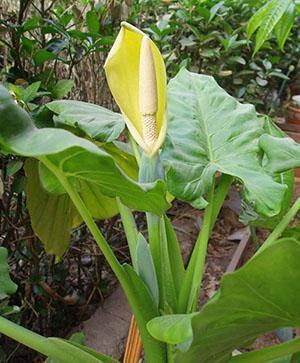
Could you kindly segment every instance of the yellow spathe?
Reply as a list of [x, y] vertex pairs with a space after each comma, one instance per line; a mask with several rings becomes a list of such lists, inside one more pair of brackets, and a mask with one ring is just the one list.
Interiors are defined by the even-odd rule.
[[[166, 75], [164, 61], [156, 45], [141, 31], [135, 27], [125, 22], [121, 23], [121, 29], [109, 53], [104, 66], [108, 83], [111, 91], [124, 116], [128, 128], [132, 136], [148, 155], [152, 156], [158, 151], [165, 138], [167, 122], [166, 113]], [[157, 98], [155, 117], [152, 117], [150, 121], [155, 123], [156, 137], [151, 142], [144, 137], [143, 119], [145, 122], [145, 117], [143, 117], [141, 108], [140, 97], [145, 97], [145, 87], [140, 87], [140, 80], [145, 77], [140, 77], [140, 59], [142, 43], [146, 36], [152, 52], [152, 58], [150, 63], [154, 63], [154, 67], [155, 77], [148, 77], [156, 80], [156, 88], [155, 92], [149, 88], [149, 98], [155, 94]], [[148, 71], [154, 68], [148, 65]]]

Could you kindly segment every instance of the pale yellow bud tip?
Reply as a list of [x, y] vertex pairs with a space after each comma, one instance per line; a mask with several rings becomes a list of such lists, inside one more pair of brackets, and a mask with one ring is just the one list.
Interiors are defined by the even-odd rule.
[[147, 145], [153, 144], [157, 138], [157, 134], [156, 115], [158, 107], [157, 90], [157, 84], [155, 67], [153, 55], [149, 38], [144, 35], [141, 44], [140, 54], [139, 77], [139, 97], [140, 111], [142, 116], [143, 134], [143, 138]]

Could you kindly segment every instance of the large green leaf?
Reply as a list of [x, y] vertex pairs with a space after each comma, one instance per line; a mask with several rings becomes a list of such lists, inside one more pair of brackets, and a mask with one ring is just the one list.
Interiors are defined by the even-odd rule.
[[268, 135], [263, 135], [260, 139], [260, 145], [266, 154], [268, 158], [266, 167], [272, 172], [282, 172], [291, 169], [300, 167], [300, 145], [294, 141], [290, 138], [279, 138]]
[[236, 272], [225, 275], [222, 280], [220, 290], [203, 308], [198, 315], [193, 318], [192, 323], [194, 335], [194, 339], [190, 349], [185, 353], [179, 353], [175, 362], [195, 363], [224, 363], [228, 361], [233, 350], [240, 347], [264, 333], [283, 327], [300, 327], [300, 286], [299, 282], [300, 276], [299, 262], [300, 256], [300, 243], [293, 239], [286, 238], [280, 240], [252, 258], [246, 265]]
[[162, 157], [166, 168], [167, 179], [170, 192], [177, 197], [198, 206], [202, 197], [211, 186], [216, 172], [221, 172], [235, 177], [243, 181], [245, 197], [259, 214], [272, 217], [280, 212], [280, 206], [286, 187], [277, 183], [263, 170], [260, 162], [258, 142], [260, 136], [264, 133], [262, 120], [257, 117], [253, 106], [241, 104], [219, 87], [212, 77], [191, 73], [182, 69], [177, 76], [169, 82], [168, 99], [168, 107], [169, 119], [168, 138], [165, 144]]
[[17, 285], [10, 279], [8, 266], [7, 259], [8, 254], [6, 248], [2, 247], [0, 247], [0, 295], [7, 294], [11, 294], [15, 293], [17, 289]]
[[[35, 159], [27, 158], [25, 165], [25, 171], [27, 178], [26, 187], [27, 205], [31, 219], [33, 229], [45, 246], [47, 253], [61, 257], [68, 247], [70, 240], [70, 234], [73, 228], [77, 227], [83, 221], [72, 202], [69, 196], [53, 177], [53, 175]], [[93, 217], [100, 219], [106, 219], [118, 214], [118, 207], [115, 199], [103, 195], [98, 186], [81, 180], [78, 185], [79, 189], [79, 194]], [[41, 171], [43, 169], [42, 181], [46, 184], [42, 185], [39, 173], [39, 163]]]
[[[33, 229], [45, 246], [47, 253], [61, 257], [69, 246], [71, 230], [82, 223], [82, 219], [76, 210], [72, 202], [62, 186], [54, 175], [41, 163], [29, 157], [25, 164], [25, 170], [27, 177], [26, 189], [27, 205], [31, 219]], [[115, 215], [119, 212], [115, 198], [111, 198], [102, 194], [100, 189], [97, 185], [81, 180], [78, 184], [78, 191], [85, 204], [94, 218], [99, 219], [108, 219]], [[104, 143], [101, 147], [111, 155], [115, 161], [127, 175], [137, 180], [137, 166], [134, 157], [123, 149], [123, 143], [116, 142], [116, 146], [114, 143]]]
[[[288, 170], [281, 173], [277, 173], [272, 175], [274, 181], [287, 186], [285, 191], [283, 200], [282, 200], [280, 212], [276, 216], [270, 217], [260, 216], [247, 201], [243, 201], [243, 211], [240, 217], [241, 221], [246, 224], [250, 224], [254, 226], [263, 228], [274, 229], [288, 210], [293, 197], [294, 181], [294, 174], [293, 170]], [[264, 128], [267, 134], [278, 137], [284, 137], [287, 135], [274, 124], [270, 118], [266, 116], [264, 119]], [[264, 166], [267, 162], [267, 158], [264, 154], [263, 161]]]
[[165, 183], [160, 180], [154, 183], [139, 184], [128, 178], [124, 173], [115, 163], [112, 157], [91, 142], [75, 136], [66, 130], [46, 128], [37, 130], [27, 113], [16, 105], [5, 88], [0, 86], [0, 145], [8, 152], [37, 158], [43, 161], [56, 175], [64, 179], [72, 188], [77, 190], [81, 181], [98, 187], [102, 194], [111, 197], [119, 197], [124, 204], [133, 209], [152, 212], [160, 215], [168, 206], [165, 197]]
[[105, 142], [109, 142], [117, 139], [124, 128], [125, 124], [122, 115], [111, 111], [103, 107], [93, 104], [79, 101], [69, 100], [60, 100], [48, 103], [47, 106], [50, 110], [57, 114], [56, 123], [62, 126], [66, 126], [78, 129], [91, 138], [98, 141]]
[[47, 192], [41, 185], [38, 170], [38, 161], [31, 159], [27, 159], [25, 165], [25, 171], [27, 179], [26, 186], [27, 205], [31, 219], [32, 227], [33, 229], [45, 246], [46, 251], [50, 254], [54, 254], [60, 257], [62, 256], [69, 244], [71, 230], [82, 222], [82, 221], [75, 207], [67, 194], [56, 194]]

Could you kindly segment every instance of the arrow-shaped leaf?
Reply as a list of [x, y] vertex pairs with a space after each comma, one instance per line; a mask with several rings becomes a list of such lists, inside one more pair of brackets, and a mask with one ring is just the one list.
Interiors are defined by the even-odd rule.
[[169, 84], [168, 95], [168, 107], [169, 119], [168, 138], [163, 151], [163, 158], [166, 168], [169, 190], [175, 196], [198, 206], [201, 199], [211, 186], [215, 173], [220, 172], [233, 176], [243, 181], [245, 196], [257, 212], [266, 216], [278, 215], [286, 186], [277, 183], [265, 172], [261, 165], [258, 142], [260, 136], [264, 133], [262, 120], [257, 117], [253, 106], [241, 104], [223, 90], [212, 77], [191, 73], [183, 69]]

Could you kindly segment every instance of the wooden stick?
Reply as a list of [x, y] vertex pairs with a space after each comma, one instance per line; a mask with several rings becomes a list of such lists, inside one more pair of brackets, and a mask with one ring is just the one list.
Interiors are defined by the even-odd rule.
[[126, 346], [124, 358], [123, 363], [138, 363], [141, 355], [142, 347], [142, 343], [138, 328], [134, 316], [132, 316], [129, 329]]
[[240, 242], [234, 253], [230, 262], [226, 270], [227, 273], [235, 271], [239, 265], [241, 261], [241, 259], [245, 251], [249, 241], [250, 237], [250, 228], [248, 227], [246, 227], [245, 235], [244, 235], [240, 241]]

